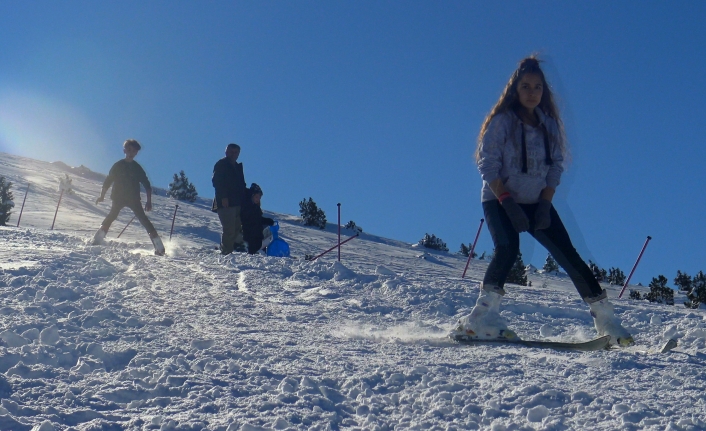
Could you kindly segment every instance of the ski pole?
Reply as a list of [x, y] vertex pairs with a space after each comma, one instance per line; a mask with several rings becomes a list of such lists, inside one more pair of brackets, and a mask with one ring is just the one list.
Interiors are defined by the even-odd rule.
[[60, 194], [60, 198], [59, 198], [55, 213], [51, 228], [49, 229], [53, 231], [58, 211], [63, 195], [63, 189], [62, 189]]
[[177, 212], [179, 206], [176, 204], [171, 227], [169, 239], [171, 240], [174, 227], [175, 219]]
[[629, 282], [636, 268], [639, 263], [644, 252], [650, 240], [652, 239], [651, 236], [647, 236], [646, 242], [645, 242], [641, 251], [628, 277], [625, 282], [623, 287], [618, 297], [620, 299], [628, 285]]
[[134, 214], [133, 217], [131, 219], [122, 230], [118, 235], [117, 238], [121, 238], [120, 237], [122, 234], [127, 228], [129, 226], [136, 216]]
[[481, 218], [479, 227], [474, 241], [470, 251], [469, 256], [462, 276], [462, 280], [465, 277], [467, 269], [471, 260], [473, 256], [475, 247], [481, 231], [482, 226], [485, 220]]
[[353, 236], [329, 249], [318, 255], [310, 259], [310, 261], [313, 261], [336, 248], [359, 236], [359, 232]]
[[21, 210], [18, 217], [17, 227], [21, 226], [20, 225], [20, 222], [23, 210], [27, 198], [28, 190], [29, 192], [30, 183], [28, 183], [26, 191], [21, 208]]
[[340, 244], [341, 246], [341, 203], [337, 203], [338, 209], [338, 260], [340, 263], [341, 257], [341, 249]]

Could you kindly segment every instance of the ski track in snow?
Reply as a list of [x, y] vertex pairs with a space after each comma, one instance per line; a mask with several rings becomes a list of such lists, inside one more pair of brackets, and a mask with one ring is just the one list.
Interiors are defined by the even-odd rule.
[[[65, 198], [55, 231], [48, 231], [57, 197], [54, 181], [63, 172], [51, 164], [0, 153], [0, 173], [14, 182], [16, 210], [9, 224], [15, 224], [27, 177], [38, 183], [29, 196], [21, 227], [0, 227], [0, 430], [299, 430], [320, 429], [517, 430], [611, 429], [706, 430], [706, 323], [704, 311], [631, 300], [616, 300], [616, 309], [638, 343], [630, 349], [582, 353], [504, 346], [458, 346], [444, 337], [457, 319], [472, 309], [486, 263], [472, 261], [466, 280], [460, 279], [466, 259], [455, 255], [423, 251], [402, 243], [365, 234], [343, 246], [342, 264], [334, 261], [334, 252], [314, 262], [302, 260], [303, 254], [315, 254], [335, 244], [333, 229], [322, 231], [301, 226], [293, 216], [274, 214], [295, 255], [291, 259], [237, 254], [224, 257], [213, 250], [219, 231], [217, 217], [208, 210], [208, 202], [181, 204], [173, 241], [167, 241], [174, 201], [155, 195], [155, 211], [149, 214], [167, 244], [167, 257], [154, 256], [145, 231], [135, 222], [118, 241], [115, 237], [132, 215], [124, 211], [109, 234], [106, 245], [91, 246], [89, 239], [108, 209], [92, 205], [101, 183], [73, 176], [76, 195]], [[502, 313], [521, 337], [584, 341], [595, 336], [588, 310], [565, 276], [529, 275], [534, 287], [509, 286]], [[679, 347], [668, 354], [651, 354], [669, 338], [679, 338]]]

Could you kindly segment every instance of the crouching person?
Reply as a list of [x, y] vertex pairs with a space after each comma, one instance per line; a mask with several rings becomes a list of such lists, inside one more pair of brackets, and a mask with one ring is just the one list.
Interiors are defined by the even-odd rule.
[[[134, 159], [141, 148], [139, 142], [133, 139], [127, 139], [123, 145], [123, 150], [125, 158], [115, 163], [111, 168], [104, 182], [100, 196], [96, 199], [96, 204], [103, 201], [108, 189], [112, 186], [111, 196], [112, 204], [110, 211], [95, 234], [93, 244], [101, 244], [111, 225], [125, 206], [131, 209], [142, 225], [146, 229], [155, 248], [155, 255], [165, 255], [165, 248], [155, 228], [144, 212], [152, 210], [152, 191], [150, 183], [144, 170]], [[144, 186], [147, 198], [144, 210], [141, 203], [140, 184]]]
[[241, 218], [243, 230], [243, 237], [249, 254], [256, 254], [270, 244], [273, 238], [272, 233], [268, 226], [274, 226], [274, 220], [264, 216], [260, 205], [263, 192], [259, 185], [253, 182], [250, 188], [246, 189], [245, 196], [242, 202], [241, 211]]

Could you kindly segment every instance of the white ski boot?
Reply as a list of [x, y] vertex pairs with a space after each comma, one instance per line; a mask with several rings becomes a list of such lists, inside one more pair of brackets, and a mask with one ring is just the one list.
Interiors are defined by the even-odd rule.
[[465, 340], [480, 339], [496, 339], [512, 341], [518, 338], [515, 332], [509, 329], [505, 320], [499, 313], [499, 306], [502, 296], [498, 293], [481, 289], [481, 292], [473, 309], [470, 314], [459, 319], [456, 328], [453, 329], [449, 335], [453, 339]]
[[633, 338], [626, 329], [622, 326], [620, 321], [615, 315], [613, 306], [607, 298], [589, 304], [595, 327], [599, 336], [611, 335], [610, 345], [629, 346], [634, 344]]
[[155, 255], [162, 256], [165, 254], [165, 248], [162, 241], [160, 237], [156, 233], [150, 235], [150, 238], [155, 248]]
[[92, 245], [99, 245], [104, 244], [104, 240], [107, 234], [107, 231], [103, 229], [102, 225], [96, 232], [93, 239]]

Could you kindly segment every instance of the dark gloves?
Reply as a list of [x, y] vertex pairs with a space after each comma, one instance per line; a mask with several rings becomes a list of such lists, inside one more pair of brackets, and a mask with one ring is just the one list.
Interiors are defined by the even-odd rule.
[[502, 200], [501, 205], [507, 214], [514, 228], [518, 233], [528, 231], [529, 229], [529, 220], [527, 216], [520, 206], [518, 205], [512, 197], [508, 196]]
[[265, 225], [269, 226], [273, 226], [274, 224], [274, 220], [271, 218], [263, 217], [262, 219], [262, 223]]
[[550, 211], [552, 207], [551, 201], [544, 199], [540, 199], [535, 213], [535, 230], [547, 229], [551, 225]]

